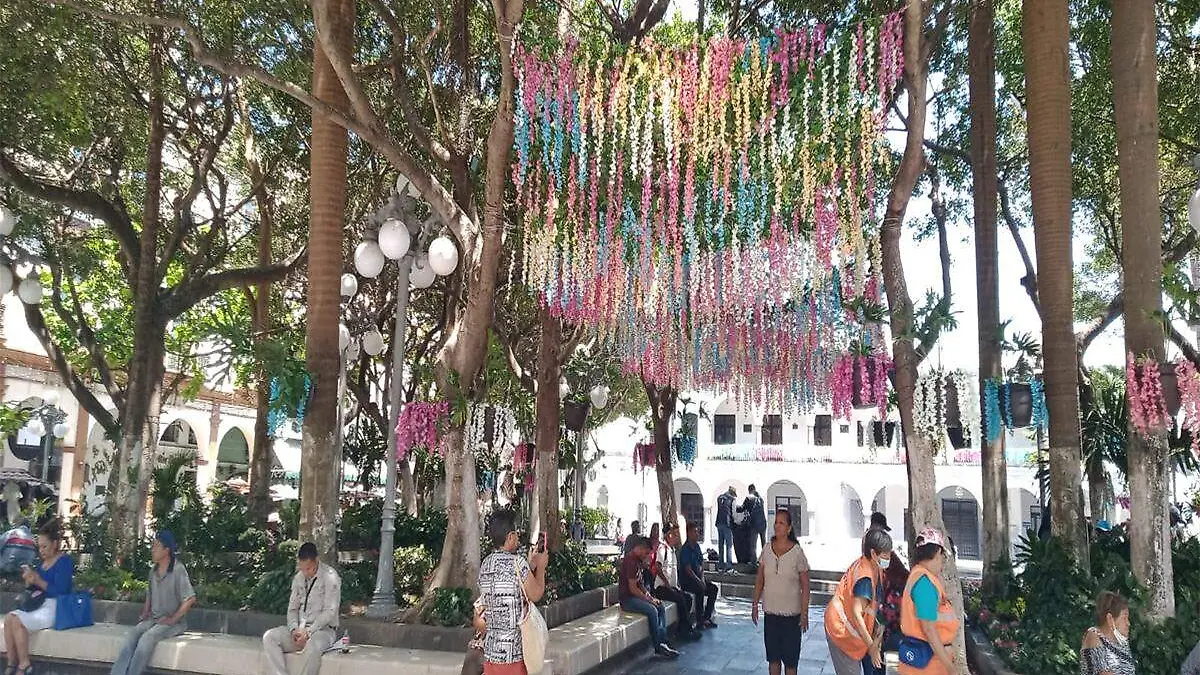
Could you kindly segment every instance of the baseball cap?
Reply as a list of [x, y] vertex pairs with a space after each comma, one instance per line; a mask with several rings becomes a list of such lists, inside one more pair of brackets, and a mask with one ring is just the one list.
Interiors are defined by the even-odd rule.
[[870, 523], [872, 527], [878, 527], [890, 533], [891, 529], [888, 524], [886, 517], [883, 513], [875, 512], [870, 516]]
[[929, 544], [936, 544], [944, 550], [948, 550], [943, 536], [941, 532], [933, 528], [925, 528], [917, 535], [916, 542], [916, 546], [919, 547]]

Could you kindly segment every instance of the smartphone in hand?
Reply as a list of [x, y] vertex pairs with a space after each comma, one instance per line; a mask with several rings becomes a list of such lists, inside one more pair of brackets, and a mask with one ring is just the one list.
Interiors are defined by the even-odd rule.
[[545, 532], [539, 533], [539, 536], [536, 551], [539, 553], [545, 553], [547, 550], [547, 536]]

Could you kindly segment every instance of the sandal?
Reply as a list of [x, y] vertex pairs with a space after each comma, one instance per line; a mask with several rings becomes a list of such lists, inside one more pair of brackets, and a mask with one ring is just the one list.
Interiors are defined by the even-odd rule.
[[32, 663], [24, 668], [17, 667], [14, 671], [14, 675], [31, 675], [34, 671], [34, 667]]
[[18, 669], [17, 665], [11, 664], [4, 669], [4, 675], [15, 675]]

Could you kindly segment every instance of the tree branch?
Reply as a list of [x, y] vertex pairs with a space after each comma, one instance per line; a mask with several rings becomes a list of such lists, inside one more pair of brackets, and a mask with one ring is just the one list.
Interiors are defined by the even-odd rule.
[[109, 436], [115, 436], [121, 431], [118, 421], [101, 403], [70, 364], [65, 355], [51, 337], [40, 308], [36, 305], [26, 305], [24, 307], [27, 324], [31, 331], [38, 339], [65, 385], [76, 399], [97, 421]]
[[1119, 291], [1110, 302], [1104, 313], [1091, 322], [1078, 336], [1081, 353], [1085, 351], [1096, 338], [1124, 312], [1123, 294]]
[[1200, 353], [1192, 343], [1174, 326], [1173, 322], [1167, 322], [1169, 337], [1173, 343], [1177, 346], [1186, 358], [1199, 368], [1200, 366]]
[[1036, 271], [1027, 247], [1020, 232], [1020, 223], [1012, 211], [1009, 192], [1005, 180], [1001, 178], [998, 182], [998, 190], [1002, 214], [1007, 227], [1022, 258], [1026, 273], [1020, 282], [1024, 288], [1040, 318], [1042, 314], [1040, 300], [1038, 293]]
[[221, 291], [236, 288], [281, 280], [298, 267], [307, 255], [307, 248], [303, 248], [292, 256], [288, 262], [265, 266], [237, 268], [211, 274], [182, 283], [166, 293], [162, 301], [162, 313], [169, 318], [177, 317], [201, 301]]

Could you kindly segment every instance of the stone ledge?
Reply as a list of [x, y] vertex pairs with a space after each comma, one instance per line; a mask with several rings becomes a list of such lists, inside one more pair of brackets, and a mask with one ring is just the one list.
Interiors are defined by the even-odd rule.
[[[650, 638], [648, 620], [640, 614], [627, 613], [618, 606], [612, 606], [603, 611], [550, 630], [548, 657], [550, 661], [550, 675], [581, 675], [629, 650], [643, 646], [648, 646]], [[666, 602], [668, 623], [673, 626], [677, 620], [677, 607], [672, 603]]]
[[972, 672], [978, 675], [1015, 675], [1008, 667], [1000, 656], [995, 652], [989, 639], [981, 630], [974, 628], [967, 628], [965, 635], [965, 639], [968, 663]]

